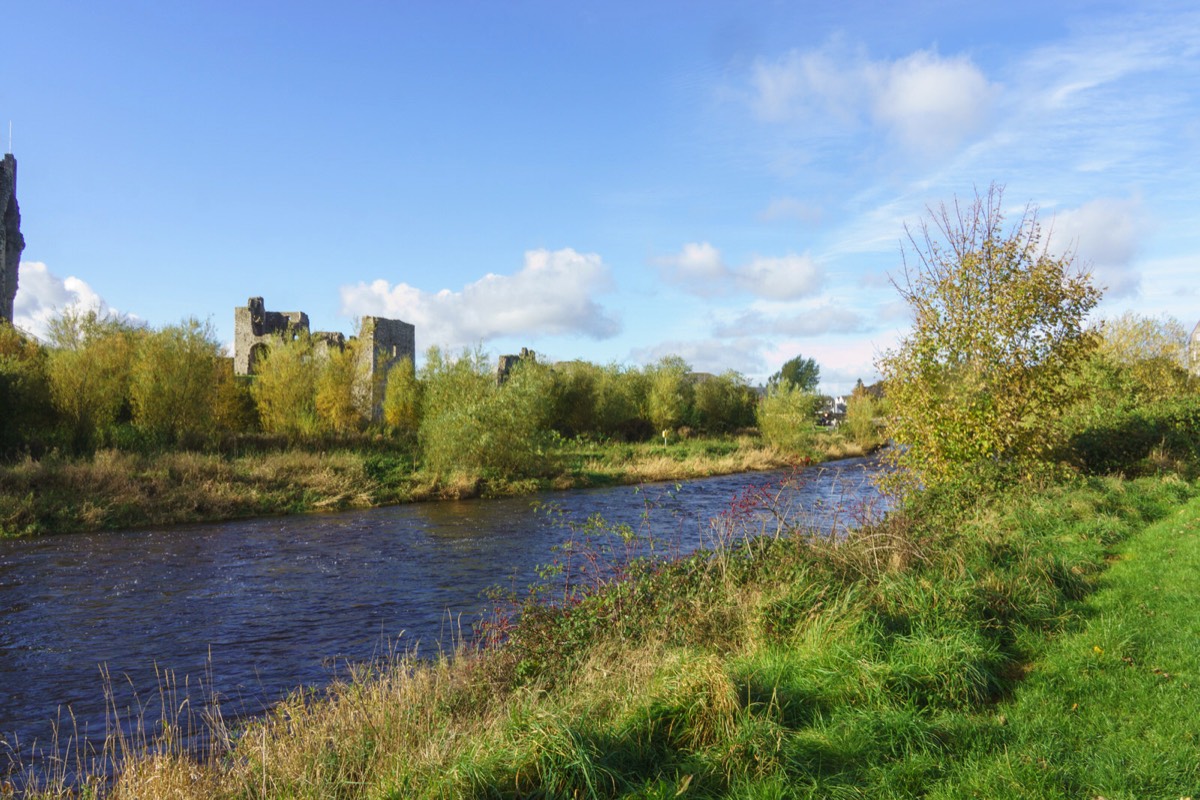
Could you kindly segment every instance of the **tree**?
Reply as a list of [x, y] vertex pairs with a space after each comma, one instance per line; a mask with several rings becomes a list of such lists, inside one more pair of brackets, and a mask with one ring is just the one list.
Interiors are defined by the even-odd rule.
[[417, 377], [412, 359], [406, 356], [388, 370], [383, 408], [384, 421], [399, 435], [408, 440], [414, 439], [419, 428], [422, 414], [423, 388]]
[[595, 422], [597, 433], [626, 441], [644, 440], [654, 434], [654, 429], [647, 416], [648, 398], [650, 390], [650, 379], [646, 372], [633, 368], [622, 368], [614, 363], [600, 369], [596, 377], [595, 390]]
[[762, 436], [770, 445], [796, 453], [805, 454], [810, 447], [816, 432], [816, 415], [819, 399], [816, 394], [804, 391], [790, 382], [784, 381], [768, 389], [767, 395], [760, 402], [757, 409], [757, 423]]
[[78, 450], [88, 450], [110, 433], [118, 422], [128, 422], [131, 417], [130, 386], [132, 365], [139, 339], [145, 333], [123, 318], [89, 312], [66, 311], [51, 321], [49, 332], [51, 348], [47, 365], [47, 372], [53, 404], [68, 427], [73, 446]]
[[362, 369], [359, 354], [362, 339], [353, 339], [342, 347], [331, 346], [325, 342], [323, 347], [314, 347], [313, 356], [315, 369], [314, 400], [317, 415], [323, 429], [336, 435], [344, 435], [364, 428], [371, 410], [370, 404], [373, 393], [359, 391], [366, 379]]
[[1118, 317], [1104, 321], [1098, 326], [1099, 340], [1094, 359], [1102, 360], [1121, 373], [1121, 393], [1138, 402], [1162, 400], [1187, 392], [1191, 383], [1187, 367], [1188, 330], [1176, 319], [1171, 317], [1153, 318], [1127, 312]]
[[720, 376], [712, 377], [698, 381], [695, 386], [695, 415], [697, 424], [701, 429], [711, 433], [722, 433], [754, 425], [757, 396], [743, 376], [734, 371], [728, 371]]
[[543, 473], [548, 469], [549, 425], [552, 415], [552, 377], [548, 368], [532, 359], [524, 359], [514, 366], [503, 386], [498, 386], [492, 369], [479, 351], [465, 351], [456, 359], [446, 357], [436, 348], [430, 348], [420, 373], [425, 395], [418, 437], [424, 465], [431, 474], [444, 478], [456, 473], [475, 476], [513, 478]]
[[6, 321], [0, 320], [0, 456], [29, 445], [48, 433], [53, 418], [49, 387], [46, 374], [46, 350], [31, 337], [27, 337]]
[[819, 384], [820, 376], [820, 369], [814, 359], [798, 355], [784, 363], [780, 370], [770, 377], [768, 381], [768, 387], [787, 385], [795, 386], [803, 392], [814, 392]]
[[316, 405], [316, 370], [313, 364], [313, 344], [307, 333], [300, 333], [292, 338], [276, 336], [262, 361], [258, 364], [251, 391], [256, 404], [263, 429], [270, 433], [284, 434], [293, 439], [315, 435], [320, 426]]
[[657, 431], [672, 430], [690, 421], [694, 399], [694, 387], [691, 375], [691, 367], [679, 356], [666, 356], [646, 371], [649, 378], [649, 389], [647, 399], [647, 408], [649, 420]]
[[973, 467], [987, 462], [1004, 467], [1030, 465], [1048, 454], [1060, 437], [1056, 421], [1073, 400], [1069, 375], [1094, 347], [1096, 337], [1084, 327], [1084, 319], [1101, 297], [1087, 273], [1075, 266], [1073, 254], [1051, 255], [1043, 244], [1035, 208], [1028, 206], [1015, 225], [1005, 228], [1001, 188], [994, 185], [970, 203], [929, 209], [928, 218], [915, 232], [908, 229], [902, 274], [892, 282], [912, 311], [913, 329], [879, 360], [890, 405], [890, 436], [906, 447], [895, 450], [901, 486], [934, 485], [970, 475]]
[[130, 392], [135, 425], [165, 443], [179, 443], [213, 434], [213, 418], [216, 397], [214, 375], [221, 349], [211, 325], [191, 318], [179, 325], [167, 326], [143, 336], [136, 351], [130, 375]]

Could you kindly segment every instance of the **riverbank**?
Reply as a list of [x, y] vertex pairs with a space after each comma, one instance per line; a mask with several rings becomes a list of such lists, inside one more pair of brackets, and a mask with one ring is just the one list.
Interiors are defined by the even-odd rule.
[[862, 455], [863, 449], [828, 433], [804, 456], [773, 448], [755, 437], [685, 439], [669, 443], [612, 443], [566, 442], [546, 456], [542, 474], [519, 479], [473, 474], [430, 475], [417, 469], [410, 453], [398, 449], [335, 448], [320, 451], [298, 448], [232, 456], [192, 452], [143, 453], [103, 450], [88, 458], [70, 459], [53, 456], [0, 466], [0, 536], [32, 536], [59, 533], [121, 529], [370, 507], [417, 501], [523, 494], [540, 490], [643, 483], [785, 468], [805, 462]]
[[[1187, 723], [1197, 715], [1193, 605], [1200, 548], [1200, 502], [1194, 482], [1165, 478], [1079, 480], [1068, 486], [1015, 490], [951, 516], [930, 506], [892, 516], [841, 541], [801, 537], [751, 538], [753, 515], [731, 515], [727, 547], [680, 561], [624, 564], [618, 579], [589, 590], [558, 572], [544, 591], [509, 597], [481, 631], [482, 648], [431, 662], [407, 656], [364, 667], [323, 693], [295, 695], [265, 718], [236, 729], [214, 720], [213, 751], [198, 760], [181, 754], [179, 731], [168, 726], [157, 754], [124, 761], [112, 795], [144, 797], [676, 797], [949, 797], [1014, 793], [1029, 797], [1186, 796], [1196, 789], [1195, 737]], [[760, 496], [751, 510], [770, 512], [769, 498]], [[1116, 778], [1130, 762], [1145, 766]]]

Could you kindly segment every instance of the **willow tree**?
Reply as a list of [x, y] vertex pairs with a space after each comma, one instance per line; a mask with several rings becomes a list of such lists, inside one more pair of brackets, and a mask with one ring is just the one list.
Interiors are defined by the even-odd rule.
[[1070, 374], [1094, 347], [1095, 337], [1085, 326], [1085, 318], [1102, 295], [1070, 253], [1055, 256], [1045, 246], [1035, 207], [1027, 206], [1015, 224], [1006, 225], [1002, 205], [1002, 189], [993, 184], [983, 196], [977, 192], [973, 202], [939, 206], [916, 230], [908, 229], [902, 272], [892, 282], [911, 309], [913, 327], [896, 348], [883, 354], [878, 365], [885, 379], [890, 409], [889, 434], [904, 447], [895, 450], [901, 484], [929, 486], [987, 472], [977, 469], [986, 464], [1028, 472], [1056, 445], [1059, 433], [1056, 422], [1073, 400]]

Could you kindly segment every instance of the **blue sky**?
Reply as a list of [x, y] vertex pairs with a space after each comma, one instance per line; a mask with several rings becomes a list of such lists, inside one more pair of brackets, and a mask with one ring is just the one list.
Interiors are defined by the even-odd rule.
[[1190, 327], [1200, 315], [1200, 13], [1188, 3], [893, 3], [514, 2], [506, 3], [66, 3], [9, 3], [0, 80], [0, 122], [12, 121], [26, 247], [17, 300], [18, 323], [36, 331], [56, 308], [97, 303], [160, 326], [192, 315], [211, 319], [222, 341], [232, 340], [233, 307], [258, 294], [272, 310], [305, 310], [316, 329], [349, 331], [360, 314], [400, 317], [417, 325], [418, 347], [480, 345], [495, 355], [529, 346], [552, 358], [642, 364], [672, 352], [706, 372], [733, 369], [761, 381], [794, 354], [816, 357], [828, 392], [874, 378], [873, 356], [894, 342], [908, 321], [886, 276], [898, 268], [905, 223], [918, 223], [925, 208], [998, 182], [1014, 212], [1035, 202], [1056, 249], [1074, 248], [1108, 291], [1099, 313], [1170, 314]]

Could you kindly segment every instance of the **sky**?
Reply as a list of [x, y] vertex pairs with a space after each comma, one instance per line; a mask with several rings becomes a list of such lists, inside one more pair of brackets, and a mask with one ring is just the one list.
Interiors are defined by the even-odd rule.
[[677, 354], [705, 373], [735, 370], [759, 383], [797, 354], [819, 362], [824, 392], [840, 393], [877, 377], [874, 360], [904, 334], [910, 319], [891, 281], [901, 265], [905, 236], [931, 209], [1000, 184], [1010, 220], [1033, 203], [1054, 252], [1071, 252], [1106, 290], [1096, 318], [1127, 312], [1176, 317], [1190, 329], [1200, 316], [1200, 14], [1193, 3], [1007, 2], [524, 2], [76, 2], [7, 0], [0, 78], [0, 123], [11, 122], [24, 237], [15, 322], [36, 335], [63, 309], [100, 307], [161, 327], [192, 317], [209, 320], [223, 343], [233, 341], [233, 308], [261, 295], [269, 310], [308, 312], [314, 330], [352, 331], [361, 315], [394, 316], [416, 325], [417, 349], [481, 347], [493, 356], [529, 347], [549, 359], [639, 365]]

